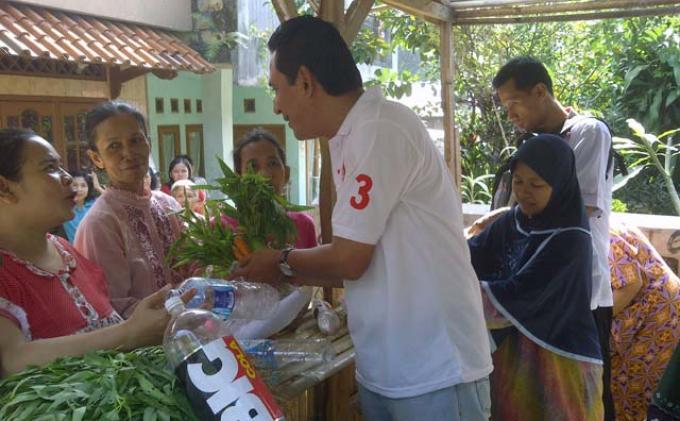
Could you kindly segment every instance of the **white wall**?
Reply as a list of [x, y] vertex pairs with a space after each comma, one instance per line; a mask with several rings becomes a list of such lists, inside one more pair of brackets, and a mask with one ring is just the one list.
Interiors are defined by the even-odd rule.
[[108, 0], [16, 0], [17, 2], [47, 7], [75, 13], [149, 25], [177, 31], [188, 31], [192, 30], [191, 9], [191, 0], [118, 0], [114, 1]]

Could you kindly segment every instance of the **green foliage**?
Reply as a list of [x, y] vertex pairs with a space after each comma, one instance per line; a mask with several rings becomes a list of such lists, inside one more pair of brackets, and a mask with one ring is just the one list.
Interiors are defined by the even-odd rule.
[[611, 208], [613, 212], [625, 213], [629, 211], [628, 210], [627, 204], [618, 199], [614, 198], [612, 201]]
[[204, 55], [208, 60], [213, 61], [219, 57], [221, 53], [230, 51], [238, 46], [245, 46], [245, 42], [249, 40], [248, 36], [239, 32], [227, 32], [221, 31], [215, 33], [213, 37], [205, 41], [205, 46]]
[[478, 177], [474, 177], [466, 175], [462, 175], [461, 180], [461, 195], [463, 202], [468, 203], [483, 204], [490, 203], [492, 198], [492, 192], [491, 194], [490, 184], [493, 180], [494, 174], [486, 174]]
[[[615, 133], [628, 132], [626, 121], [630, 117], [642, 122], [651, 132], [658, 133], [680, 126], [680, 16], [666, 16], [574, 22], [557, 22], [508, 25], [487, 25], [454, 27], [453, 34], [456, 69], [455, 96], [457, 101], [456, 122], [460, 129], [463, 173], [469, 177], [469, 185], [478, 186], [474, 180], [485, 174], [493, 174], [516, 136], [515, 130], [508, 121], [503, 110], [494, 102], [491, 81], [499, 68], [509, 59], [518, 55], [530, 55], [544, 62], [553, 79], [555, 96], [564, 104], [603, 118], [609, 122]], [[419, 71], [409, 79], [399, 79], [400, 74], [379, 75], [377, 82], [397, 98], [409, 92], [405, 83], [414, 83], [414, 78], [439, 84], [439, 28], [390, 8], [382, 8], [373, 14], [388, 36], [383, 38], [391, 50], [398, 47], [419, 53], [421, 60]], [[630, 181], [619, 179], [620, 187], [617, 196], [629, 205], [634, 203], [640, 192], [633, 193], [634, 188], [642, 186], [631, 176]], [[376, 51], [383, 55], [388, 53], [375, 35], [369, 41], [375, 46], [372, 50], [364, 47], [360, 36], [352, 49], [363, 53], [362, 62], [371, 62], [364, 57]], [[664, 212], [668, 210], [659, 200], [652, 200], [654, 206], [644, 208], [651, 212]], [[655, 177], [654, 172], [633, 169], [641, 177]], [[680, 184], [680, 166], [676, 165], [672, 177]], [[492, 178], [482, 178], [489, 188]], [[482, 192], [474, 198], [485, 197]]]
[[281, 249], [295, 242], [297, 230], [293, 222], [287, 215], [286, 211], [303, 211], [311, 208], [289, 203], [284, 197], [277, 194], [267, 177], [254, 172], [250, 169], [240, 177], [224, 161], [217, 158], [224, 176], [216, 179], [216, 185], [200, 185], [195, 188], [220, 191], [228, 199], [211, 199], [206, 202], [206, 217], [199, 216], [189, 209], [185, 209], [180, 215], [185, 227], [180, 237], [171, 247], [168, 257], [175, 268], [196, 263], [203, 267], [212, 267], [213, 273], [221, 277], [229, 273], [233, 262], [237, 260], [233, 250], [236, 235], [230, 227], [221, 222], [223, 215], [239, 222], [238, 235], [242, 235], [252, 252], [265, 247]]
[[636, 138], [632, 139], [614, 137], [615, 147], [629, 162], [634, 175], [640, 173], [643, 168], [655, 168], [665, 187], [676, 214], [680, 216], [680, 199], [672, 178], [677, 164], [680, 149], [674, 145], [673, 134], [680, 132], [680, 128], [667, 131], [657, 136], [647, 132], [641, 124], [631, 118], [626, 121]]
[[178, 379], [166, 366], [165, 355], [161, 347], [152, 347], [125, 353], [114, 351], [101, 351], [91, 352], [82, 357], [64, 357], [42, 368], [34, 367], [0, 381], [0, 420], [32, 421], [40, 419], [61, 420], [196, 420]]

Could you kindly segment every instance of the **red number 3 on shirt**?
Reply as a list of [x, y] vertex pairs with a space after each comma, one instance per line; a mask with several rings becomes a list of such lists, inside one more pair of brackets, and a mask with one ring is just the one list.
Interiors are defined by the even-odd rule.
[[358, 191], [358, 196], [352, 196], [350, 200], [350, 205], [354, 208], [358, 210], [362, 210], [367, 207], [370, 201], [369, 193], [372, 188], [373, 184], [372, 178], [365, 174], [361, 174], [356, 177], [356, 181], [360, 184]]

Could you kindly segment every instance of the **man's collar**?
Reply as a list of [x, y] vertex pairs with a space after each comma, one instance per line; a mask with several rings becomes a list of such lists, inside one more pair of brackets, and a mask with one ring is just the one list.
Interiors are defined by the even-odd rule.
[[353, 123], [361, 113], [361, 109], [365, 103], [374, 100], [379, 100], [383, 98], [380, 86], [375, 86], [365, 90], [354, 104], [345, 118], [339, 129], [334, 137], [341, 136], [347, 136], [351, 131]]

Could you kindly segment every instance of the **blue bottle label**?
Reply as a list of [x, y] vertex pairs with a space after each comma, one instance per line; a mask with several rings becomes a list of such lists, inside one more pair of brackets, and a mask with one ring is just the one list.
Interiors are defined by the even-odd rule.
[[232, 286], [224, 285], [213, 285], [210, 285], [214, 292], [214, 303], [212, 312], [224, 318], [228, 318], [233, 312], [236, 303], [235, 290]]

